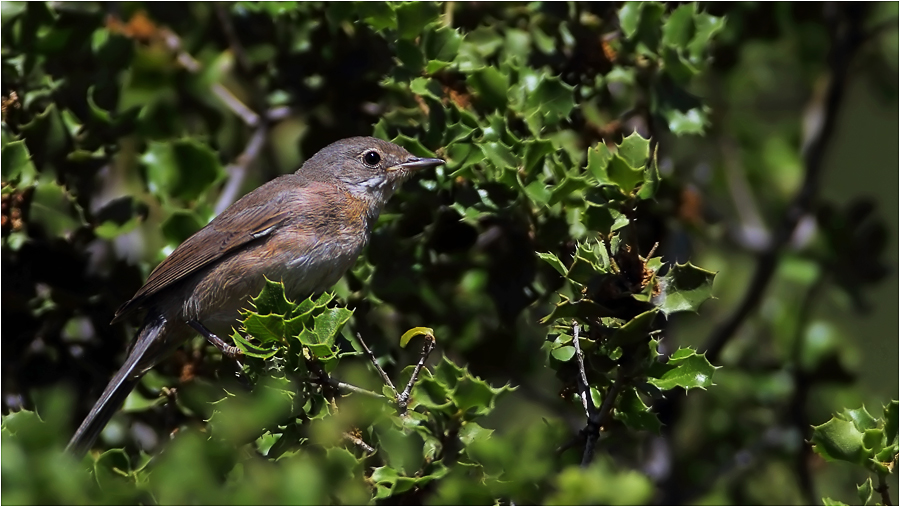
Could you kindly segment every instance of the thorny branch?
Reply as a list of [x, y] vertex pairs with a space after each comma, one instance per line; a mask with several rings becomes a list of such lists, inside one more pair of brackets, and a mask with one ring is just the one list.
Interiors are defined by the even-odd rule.
[[434, 337], [430, 335], [426, 335], [422, 350], [418, 361], [407, 384], [402, 393], [399, 393], [390, 378], [377, 362], [375, 355], [369, 348], [358, 332], [357, 339], [364, 350], [367, 356], [374, 366], [386, 385], [391, 390], [397, 401], [398, 411], [401, 416], [405, 414], [410, 400], [411, 391], [416, 381], [425, 362], [434, 348], [435, 343]]
[[816, 113], [822, 120], [808, 130], [802, 149], [805, 171], [803, 183], [787, 209], [780, 225], [775, 231], [768, 247], [758, 258], [756, 269], [743, 298], [737, 308], [713, 332], [706, 343], [706, 356], [712, 362], [716, 362], [724, 346], [732, 339], [743, 322], [757, 307], [778, 265], [781, 253], [790, 240], [799, 222], [811, 209], [820, 184], [827, 146], [834, 131], [847, 83], [848, 71], [853, 55], [863, 39], [856, 19], [845, 22], [836, 4], [828, 4], [826, 15], [830, 22], [834, 43], [829, 60], [830, 80], [824, 99], [816, 107], [821, 110]]
[[612, 412], [613, 405], [621, 388], [624, 378], [624, 369], [620, 367], [615, 380], [608, 390], [599, 409], [595, 405], [591, 395], [584, 365], [584, 356], [579, 343], [580, 327], [575, 321], [573, 327], [573, 344], [576, 351], [575, 355], [579, 370], [578, 385], [578, 393], [581, 398], [587, 420], [586, 425], [573, 440], [560, 447], [556, 452], [560, 453], [584, 441], [584, 449], [581, 463], [581, 467], [587, 467], [593, 460], [594, 450], [602, 428], [609, 423]]

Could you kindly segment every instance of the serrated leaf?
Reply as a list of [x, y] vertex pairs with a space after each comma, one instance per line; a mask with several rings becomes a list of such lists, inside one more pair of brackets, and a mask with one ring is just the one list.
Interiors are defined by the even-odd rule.
[[273, 314], [283, 316], [288, 315], [294, 306], [286, 297], [283, 283], [265, 278], [265, 284], [259, 295], [251, 298], [251, 302], [257, 313], [264, 315]]
[[608, 179], [624, 193], [629, 194], [634, 190], [637, 185], [643, 181], [643, 169], [638, 167], [633, 167], [617, 153], [612, 158], [607, 166]]
[[640, 168], [644, 166], [649, 156], [649, 150], [650, 140], [642, 137], [636, 131], [623, 139], [622, 143], [618, 145], [617, 155], [623, 159], [630, 167], [636, 168]]
[[694, 19], [694, 14], [696, 10], [696, 4], [691, 3], [682, 5], [676, 8], [669, 16], [663, 26], [663, 33], [662, 40], [663, 44], [673, 46], [679, 49], [686, 48], [694, 36], [695, 32]]
[[653, 329], [653, 324], [658, 313], [658, 309], [653, 309], [642, 313], [632, 319], [624, 325], [616, 330], [610, 340], [611, 346], [624, 346], [640, 340], [649, 338], [649, 334]]
[[712, 379], [716, 368], [706, 358], [704, 354], [698, 354], [691, 349], [681, 348], [671, 356], [663, 369], [651, 369], [651, 375], [656, 375], [656, 371], [665, 371], [657, 376], [648, 378], [649, 383], [664, 391], [680, 387], [688, 390], [692, 388], [706, 388], [713, 385]]
[[427, 33], [424, 42], [424, 53], [426, 58], [430, 60], [438, 60], [444, 62], [450, 62], [457, 56], [462, 37], [455, 29], [448, 27], [441, 27], [440, 29]]
[[256, 313], [251, 313], [243, 322], [244, 327], [248, 333], [258, 340], [262, 344], [281, 341], [284, 335], [284, 321], [282, 315], [260, 315]]
[[263, 359], [267, 359], [275, 355], [278, 350], [276, 346], [274, 346], [267, 348], [259, 347], [246, 340], [239, 332], [235, 331], [231, 338], [236, 347], [242, 350], [245, 355], [252, 357]]
[[392, 5], [388, 2], [356, 2], [355, 4], [359, 17], [376, 31], [380, 31], [386, 29], [394, 29], [397, 25], [396, 17]]
[[31, 185], [35, 180], [37, 173], [29, 152], [24, 140], [10, 142], [5, 144], [0, 151], [0, 171], [2, 171], [2, 180], [5, 182], [16, 182], [22, 187]]
[[659, 187], [661, 179], [658, 168], [657, 157], [658, 147], [654, 152], [649, 162], [646, 166], [643, 173], [643, 183], [637, 194], [640, 199], [645, 200], [653, 198]]
[[877, 420], [867, 412], [864, 405], [859, 408], [857, 409], [845, 409], [841, 412], [840, 417], [845, 420], [853, 422], [858, 431], [864, 431], [877, 428]]
[[661, 429], [661, 424], [657, 416], [651, 412], [649, 407], [642, 401], [634, 388], [629, 388], [619, 396], [614, 414], [614, 418], [621, 421], [631, 429], [649, 431], [659, 434]]
[[871, 477], [868, 477], [863, 483], [857, 486], [857, 495], [860, 500], [862, 505], [867, 505], [871, 499], [874, 490], [872, 482]]
[[586, 300], [572, 301], [564, 298], [556, 306], [550, 314], [541, 319], [542, 324], [554, 321], [558, 319], [564, 319], [569, 320], [576, 317], [581, 318], [591, 318], [612, 317], [616, 313], [590, 300]]
[[819, 426], [813, 426], [813, 434], [811, 439], [814, 451], [829, 461], [844, 461], [856, 464], [863, 465], [867, 458], [867, 453], [863, 443], [863, 435], [851, 421], [834, 418]]
[[526, 96], [523, 113], [529, 115], [537, 112], [544, 120], [546, 125], [554, 125], [567, 118], [576, 104], [574, 97], [574, 88], [555, 77], [542, 77], [534, 91]]
[[508, 77], [493, 67], [485, 67], [471, 73], [467, 78], [467, 84], [473, 88], [479, 98], [485, 102], [488, 106], [502, 110], [506, 107], [509, 84]]
[[328, 308], [319, 315], [314, 318], [315, 326], [315, 333], [319, 338], [320, 342], [329, 345], [333, 345], [334, 339], [341, 329], [351, 317], [354, 311], [344, 308]]
[[420, 36], [423, 32], [425, 27], [437, 20], [440, 13], [436, 4], [432, 2], [409, 2], [396, 5], [397, 32], [401, 39], [412, 40]]
[[826, 506], [846, 506], [849, 504], [846, 504], [837, 500], [832, 499], [827, 497], [823, 497], [823, 505]]
[[697, 311], [702, 303], [711, 297], [712, 287], [716, 273], [688, 264], [674, 265], [665, 276], [660, 280], [661, 292], [653, 301], [660, 309], [666, 315], [684, 311]]
[[566, 268], [560, 259], [555, 255], [551, 253], [544, 253], [538, 252], [537, 254], [539, 258], [550, 264], [557, 272], [563, 276], [566, 276], [567, 272]]

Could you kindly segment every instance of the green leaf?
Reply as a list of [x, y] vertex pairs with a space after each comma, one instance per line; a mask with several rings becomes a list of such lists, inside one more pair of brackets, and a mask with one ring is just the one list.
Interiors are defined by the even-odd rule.
[[858, 431], [864, 431], [878, 428], [877, 427], [877, 420], [867, 412], [864, 406], [857, 409], [844, 409], [840, 415], [842, 419], [853, 422]]
[[554, 125], [567, 118], [575, 106], [574, 88], [555, 77], [542, 77], [533, 93], [527, 93], [524, 113], [527, 115], [537, 111], [548, 125]]
[[67, 237], [82, 225], [86, 225], [80, 208], [74, 198], [67, 192], [65, 188], [57, 184], [55, 180], [45, 177], [35, 188], [31, 201], [30, 214], [31, 221], [40, 224], [50, 237]]
[[633, 38], [639, 26], [642, 2], [634, 1], [627, 1], [619, 11], [619, 21], [621, 29], [627, 38]]
[[256, 313], [252, 313], [242, 322], [247, 332], [263, 344], [273, 342], [281, 341], [284, 336], [284, 318], [280, 315], [260, 315]]
[[623, 139], [622, 143], [618, 145], [617, 155], [623, 159], [630, 167], [637, 168], [642, 168], [645, 164], [649, 156], [649, 150], [650, 140], [642, 137], [636, 131]]
[[702, 303], [711, 297], [712, 287], [716, 273], [688, 264], [675, 264], [660, 281], [662, 291], [660, 295], [654, 298], [654, 302], [664, 314], [669, 315], [677, 312], [688, 311], [697, 311]]
[[239, 332], [235, 331], [231, 338], [236, 347], [242, 350], [245, 355], [252, 357], [263, 359], [267, 359], [274, 356], [279, 351], [276, 345], [266, 348], [257, 346], [251, 343], [242, 336]]
[[562, 362], [567, 362], [572, 359], [576, 352], [574, 346], [568, 345], [560, 347], [551, 350], [551, 355], [556, 359]]
[[345, 308], [328, 308], [322, 313], [314, 318], [315, 326], [315, 332], [322, 344], [333, 345], [334, 339], [353, 314], [353, 311]]
[[423, 335], [432, 339], [434, 339], [434, 333], [432, 328], [422, 327], [416, 327], [409, 330], [402, 335], [400, 340], [400, 344], [401, 348], [405, 348], [411, 339], [416, 336]]
[[2, 180], [7, 183], [12, 182], [17, 182], [19, 186], [29, 186], [34, 182], [37, 175], [36, 169], [33, 163], [29, 151], [23, 140], [9, 142], [5, 144], [0, 151], [0, 164], [2, 164]]
[[827, 497], [823, 497], [823, 505], [826, 506], [846, 506], [849, 504], [846, 504], [837, 500], [832, 499]]
[[676, 109], [665, 109], [662, 113], [664, 117], [667, 121], [669, 130], [676, 135], [694, 134], [699, 135], [703, 134], [708, 121], [706, 112], [699, 108], [693, 108], [685, 112], [680, 111]]
[[863, 444], [863, 434], [852, 422], [836, 418], [833, 418], [820, 426], [813, 426], [813, 434], [811, 439], [814, 451], [829, 461], [844, 461], [864, 466], [868, 453]]
[[663, 33], [662, 40], [663, 44], [675, 47], [679, 49], [686, 48], [695, 35], [694, 16], [696, 9], [696, 4], [690, 3], [677, 7], [670, 15], [663, 25]]
[[886, 439], [886, 443], [889, 445], [895, 442], [898, 436], [898, 400], [892, 400], [890, 403], [884, 406], [884, 432]]
[[658, 313], [658, 309], [654, 309], [644, 312], [635, 317], [621, 327], [617, 329], [610, 339], [611, 346], [623, 346], [645, 339], [649, 339], [649, 334], [653, 329], [653, 324]]
[[708, 362], [704, 354], [697, 354], [694, 350], [687, 348], [682, 348], [673, 353], [663, 368], [655, 368], [651, 367], [649, 383], [664, 391], [680, 387], [689, 390], [693, 388], [699, 388], [704, 389], [713, 385], [712, 379], [716, 368]]
[[397, 26], [398, 34], [401, 39], [412, 40], [422, 35], [426, 26], [437, 20], [440, 13], [436, 4], [432, 2], [409, 2], [396, 5]]
[[694, 17], [694, 21], [696, 28], [695, 35], [688, 48], [693, 60], [699, 60], [702, 55], [707, 52], [711, 46], [710, 42], [713, 37], [725, 27], [725, 18], [713, 16], [705, 13], [697, 13]]
[[630, 194], [639, 183], [643, 181], [643, 172], [641, 168], [637, 168], [632, 166], [617, 154], [615, 154], [607, 167], [608, 177], [623, 193]]
[[650, 161], [644, 169], [643, 178], [643, 183], [637, 194], [640, 199], [645, 200], [653, 198], [660, 185], [661, 178], [658, 169], [656, 149]]
[[599, 318], [616, 316], [615, 312], [589, 300], [571, 301], [562, 296], [563, 301], [559, 302], [550, 314], [541, 319], [542, 324], [554, 321], [558, 319], [564, 319], [569, 320], [576, 317], [581, 318]]
[[172, 245], [177, 245], [181, 243], [198, 231], [205, 225], [201, 219], [195, 212], [188, 210], [176, 210], [162, 223], [161, 230], [164, 238]]
[[508, 77], [493, 67], [485, 67], [470, 74], [467, 78], [467, 82], [474, 90], [477, 96], [489, 106], [495, 108], [502, 110], [506, 107], [509, 84]]
[[867, 505], [870, 501], [874, 490], [871, 477], [868, 477], [863, 483], [857, 486], [857, 495], [860, 500], [862, 505]]
[[257, 313], [264, 315], [273, 314], [283, 316], [287, 316], [291, 311], [294, 306], [286, 297], [283, 283], [265, 278], [265, 284], [259, 295], [251, 298], [251, 302]]
[[459, 47], [462, 41], [462, 37], [455, 29], [448, 27], [441, 27], [440, 29], [426, 34], [424, 42], [424, 51], [425, 57], [429, 60], [437, 60], [445, 62], [449, 62], [455, 59], [458, 53]]
[[600, 185], [612, 185], [616, 184], [610, 178], [608, 174], [608, 166], [613, 157], [613, 153], [608, 148], [605, 143], [601, 142], [588, 150], [588, 162], [587, 169], [598, 181]]
[[537, 254], [539, 258], [547, 262], [558, 272], [563, 276], [566, 276], [567, 272], [566, 268], [560, 259], [555, 255], [551, 253], [544, 253], [538, 252]]
[[386, 29], [395, 29], [397, 26], [397, 20], [391, 3], [387, 2], [355, 2], [355, 6], [360, 18], [366, 23], [370, 25], [375, 31], [380, 31]]
[[650, 431], [659, 435], [661, 428], [661, 424], [658, 418], [642, 400], [634, 388], [630, 388], [619, 395], [614, 412], [614, 418], [622, 422], [631, 429], [641, 431]]
[[220, 164], [217, 156], [207, 145], [194, 140], [184, 139], [170, 142], [161, 142], [151, 141], [149, 147], [139, 160], [147, 167], [148, 186], [151, 192], [165, 199], [172, 196], [188, 201], [194, 201], [211, 186], [224, 176], [224, 171]]

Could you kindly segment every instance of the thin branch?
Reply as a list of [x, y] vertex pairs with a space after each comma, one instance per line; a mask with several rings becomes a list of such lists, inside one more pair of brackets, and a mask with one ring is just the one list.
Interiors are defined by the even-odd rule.
[[311, 382], [321, 385], [327, 385], [333, 388], [346, 391], [377, 398], [385, 398], [382, 394], [343, 382], [335, 380], [326, 374], [325, 375], [310, 379]]
[[425, 362], [434, 348], [435, 343], [434, 338], [430, 335], [426, 335], [420, 357], [404, 390], [398, 397], [398, 404], [401, 415], [406, 412], [410, 397], [411, 391], [416, 381]]
[[618, 367], [617, 377], [606, 393], [599, 409], [594, 404], [587, 379], [584, 364], [584, 356], [579, 343], [580, 327], [577, 322], [573, 322], [573, 342], [576, 353], [576, 360], [579, 370], [578, 387], [587, 420], [586, 425], [574, 439], [556, 451], [559, 453], [583, 441], [584, 445], [581, 466], [586, 467], [593, 461], [594, 450], [602, 428], [609, 423], [613, 406], [624, 380], [624, 368]]
[[220, 195], [215, 207], [215, 213], [219, 214], [223, 211], [235, 201], [246, 177], [248, 167], [251, 162], [257, 158], [265, 144], [268, 129], [266, 127], [265, 122], [255, 130], [244, 151], [237, 158], [234, 163], [230, 164], [226, 169], [229, 176], [228, 180]]
[[376, 451], [373, 447], [368, 444], [361, 439], [352, 434], [348, 432], [344, 432], [343, 437], [359, 447], [365, 452], [370, 455], [375, 453]]
[[742, 300], [734, 312], [714, 330], [706, 343], [706, 356], [712, 362], [716, 362], [723, 348], [734, 336], [741, 325], [758, 306], [769, 283], [777, 268], [781, 253], [790, 240], [797, 225], [803, 216], [809, 213], [820, 184], [827, 147], [834, 132], [847, 83], [849, 65], [861, 39], [857, 20], [852, 20], [845, 26], [839, 26], [845, 17], [841, 17], [836, 5], [828, 5], [826, 16], [831, 20], [834, 43], [829, 60], [830, 81], [824, 98], [812, 113], [820, 115], [821, 120], [812, 125], [805, 138], [802, 149], [805, 171], [803, 183], [787, 209], [780, 225], [774, 233], [769, 247], [760, 255], [755, 272]]
[[893, 505], [890, 495], [888, 485], [885, 480], [886, 474], [878, 474], [878, 486], [874, 489], [880, 494], [881, 498], [882, 504], [886, 506], [890, 506]]
[[359, 332], [356, 336], [358, 341], [363, 348], [367, 356], [374, 366], [384, 382], [390, 389], [395, 396], [395, 397], [399, 398], [398, 392], [390, 378], [377, 362], [377, 359], [374, 354], [369, 348]]
[[215, 10], [230, 48], [239, 66], [244, 73], [249, 74], [251, 70], [250, 61], [238, 37], [227, 11], [222, 3], [215, 2]]

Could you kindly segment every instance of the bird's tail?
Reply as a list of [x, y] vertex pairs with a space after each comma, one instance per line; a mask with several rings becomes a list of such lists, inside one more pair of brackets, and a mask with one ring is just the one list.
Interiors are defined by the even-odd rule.
[[143, 326], [139, 332], [124, 364], [115, 375], [67, 445], [67, 451], [80, 458], [87, 452], [113, 415], [121, 407], [128, 395], [138, 383], [147, 367], [147, 362], [144, 357], [153, 346], [158, 344], [158, 338], [165, 325], [166, 321], [162, 316], [148, 317]]

